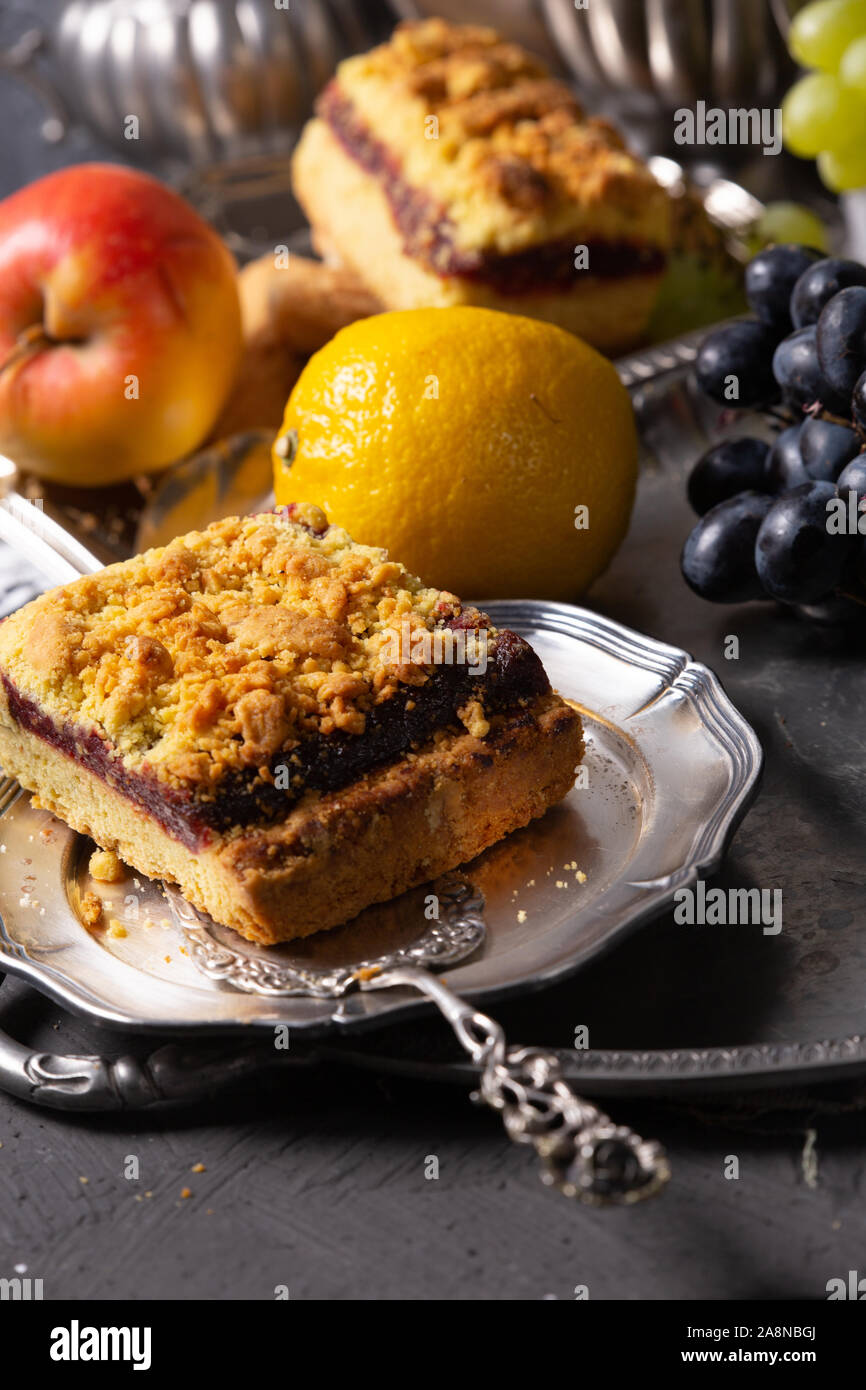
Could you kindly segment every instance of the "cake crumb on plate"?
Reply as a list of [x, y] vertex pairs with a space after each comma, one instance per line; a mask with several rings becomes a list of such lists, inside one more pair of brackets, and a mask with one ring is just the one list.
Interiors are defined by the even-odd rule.
[[103, 902], [95, 892], [89, 891], [82, 896], [80, 914], [85, 925], [89, 927], [95, 926], [101, 921], [103, 910]]
[[125, 876], [125, 869], [121, 861], [113, 851], [97, 849], [91, 856], [89, 862], [89, 871], [92, 877], [101, 882], [114, 883], [121, 881]]

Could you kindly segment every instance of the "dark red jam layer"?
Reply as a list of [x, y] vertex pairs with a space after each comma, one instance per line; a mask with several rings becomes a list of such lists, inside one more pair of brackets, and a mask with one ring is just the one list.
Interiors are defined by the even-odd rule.
[[198, 815], [191, 796], [161, 785], [153, 774], [128, 772], [110, 743], [98, 734], [72, 726], [59, 726], [31, 699], [19, 691], [3, 672], [2, 678], [11, 714], [20, 727], [39, 737], [97, 776], [160, 824], [168, 833], [191, 849], [199, 848], [208, 838], [207, 822]]
[[509, 255], [491, 252], [467, 252], [456, 245], [454, 224], [444, 210], [425, 192], [411, 187], [403, 178], [397, 159], [372, 134], [333, 81], [320, 96], [316, 109], [348, 154], [380, 183], [388, 199], [397, 228], [402, 235], [405, 253], [442, 278], [455, 276], [487, 286], [504, 295], [517, 296], [541, 292], [560, 292], [574, 287], [579, 275], [607, 279], [662, 272], [667, 257], [661, 249], [628, 241], [587, 241], [588, 269], [576, 270], [574, 237], [551, 242]]
[[[220, 784], [215, 796], [206, 797], [194, 791], [167, 787], [146, 767], [131, 773], [105, 738], [73, 727], [60, 727], [3, 674], [10, 712], [20, 726], [71, 757], [158, 822], [166, 832], [190, 848], [199, 848], [209, 840], [210, 831], [279, 820], [306, 790], [335, 792], [428, 740], [436, 730], [457, 727], [457, 710], [472, 698], [482, 698], [487, 713], [506, 712], [549, 691], [549, 683], [538, 656], [518, 634], [504, 630], [488, 646], [486, 672], [474, 675], [468, 665], [437, 665], [425, 685], [403, 692], [368, 711], [364, 735], [336, 734], [310, 736], [288, 754], [276, 755], [270, 767], [275, 776], [281, 765], [288, 769], [288, 787], [263, 781], [256, 769], [230, 774]], [[451, 622], [450, 627], [466, 627], [466, 615]], [[483, 615], [474, 614], [473, 627], [484, 625]]]

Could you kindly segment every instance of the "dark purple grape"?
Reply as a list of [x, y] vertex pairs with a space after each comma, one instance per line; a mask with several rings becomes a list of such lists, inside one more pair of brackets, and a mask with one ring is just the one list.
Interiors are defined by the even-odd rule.
[[812, 478], [835, 482], [842, 470], [860, 451], [861, 441], [854, 428], [817, 417], [809, 417], [803, 422], [800, 439], [800, 450], [807, 474]]
[[756, 438], [744, 436], [721, 442], [710, 449], [697, 461], [689, 477], [687, 487], [688, 499], [694, 511], [701, 516], [719, 503], [745, 490], [763, 490], [766, 476], [766, 461], [769, 450], [767, 443]]
[[797, 487], [774, 501], [759, 530], [755, 550], [757, 574], [767, 594], [784, 603], [809, 604], [821, 601], [830, 596], [839, 583], [852, 549], [853, 538], [847, 535], [831, 533], [828, 529], [827, 503], [838, 495], [832, 483], [824, 481], [810, 481]]
[[812, 325], [794, 331], [780, 342], [773, 355], [773, 372], [782, 392], [783, 401], [797, 414], [818, 402], [832, 414], [847, 413], [848, 400], [837, 395], [823, 376], [820, 368], [816, 345], [816, 326]]
[[852, 391], [851, 404], [851, 411], [854, 422], [862, 432], [866, 434], [866, 371], [864, 371], [857, 380]]
[[798, 328], [816, 323], [825, 304], [842, 289], [853, 286], [866, 286], [866, 266], [856, 261], [839, 258], [826, 258], [814, 263], [801, 274], [794, 287], [791, 297], [790, 308], [793, 325]]
[[791, 331], [790, 300], [795, 284], [809, 266], [822, 259], [822, 253], [817, 249], [794, 244], [780, 244], [759, 252], [747, 266], [745, 274], [745, 291], [748, 302], [762, 322], [772, 325], [780, 333]]
[[778, 435], [772, 445], [767, 458], [765, 486], [769, 492], [782, 492], [809, 480], [801, 452], [801, 439], [803, 424], [798, 424], [787, 428]]
[[778, 399], [779, 393], [772, 371], [772, 359], [778, 336], [766, 325], [755, 320], [742, 320], [722, 327], [709, 334], [702, 342], [695, 364], [696, 378], [702, 390], [719, 404], [735, 407], [750, 407], [770, 403]]
[[[846, 505], [846, 523], [850, 533], [866, 537], [866, 453], [862, 453], [843, 469], [837, 481], [837, 490]], [[866, 618], [866, 609], [863, 616]]]
[[755, 569], [755, 541], [761, 525], [774, 501], [765, 494], [749, 491], [723, 501], [706, 513], [697, 524], [686, 541], [681, 558], [681, 569], [686, 582], [699, 596], [712, 602], [733, 603], [764, 597]]
[[840, 496], [846, 499], [852, 491], [858, 499], [866, 498], [866, 453], [861, 453], [844, 467], [837, 480], [837, 489]]
[[848, 401], [859, 378], [866, 368], [866, 287], [854, 286], [842, 290], [828, 301], [821, 311], [816, 326], [817, 334], [816, 341], [820, 370], [831, 387]]

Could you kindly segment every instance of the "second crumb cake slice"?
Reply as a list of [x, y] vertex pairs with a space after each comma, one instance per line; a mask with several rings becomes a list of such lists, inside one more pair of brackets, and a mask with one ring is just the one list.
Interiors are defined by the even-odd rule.
[[318, 100], [316, 117], [306, 127], [293, 158], [293, 183], [322, 254], [346, 265], [390, 309], [472, 304], [551, 320], [608, 352], [633, 344], [644, 331], [664, 273], [671, 236], [669, 196], [606, 121], [586, 117], [570, 86], [553, 78], [540, 60], [485, 28], [452, 25], [436, 19], [399, 26], [389, 43], [344, 61]]
[[551, 690], [540, 660], [526, 642], [445, 592], [426, 587], [382, 550], [356, 545], [316, 507], [293, 506], [274, 513], [226, 520], [43, 595], [0, 624], [0, 764], [46, 807], [144, 874], [176, 883], [190, 901], [251, 940], [274, 944], [343, 923], [365, 908], [457, 866], [561, 799], [571, 787], [583, 747], [580, 716]]

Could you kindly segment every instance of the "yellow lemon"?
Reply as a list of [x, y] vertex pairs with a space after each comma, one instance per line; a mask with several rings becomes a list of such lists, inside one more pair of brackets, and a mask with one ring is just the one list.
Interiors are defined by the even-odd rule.
[[610, 362], [570, 333], [540, 321], [470, 306], [384, 313], [345, 327], [309, 361], [290, 396], [274, 451], [276, 501], [315, 502], [359, 543], [382, 546], [428, 583], [473, 598], [518, 597], [570, 599], [581, 593], [606, 567], [627, 532], [637, 472], [637, 436], [629, 398]]

